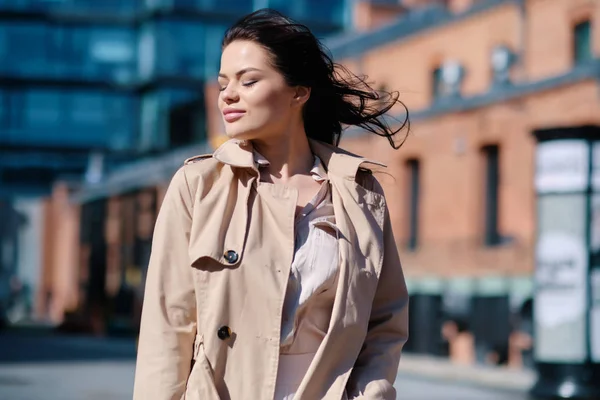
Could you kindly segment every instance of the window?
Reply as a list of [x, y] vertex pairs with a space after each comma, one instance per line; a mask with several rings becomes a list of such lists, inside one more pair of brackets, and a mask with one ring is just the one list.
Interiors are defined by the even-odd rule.
[[22, 23], [8, 23], [5, 27], [5, 38], [6, 44], [5, 51], [8, 56], [2, 62], [7, 64], [3, 67], [12, 74], [19, 75], [40, 75], [47, 74], [48, 67], [47, 58], [47, 40], [49, 29], [45, 24], [20, 22]]
[[201, 102], [189, 102], [191, 103], [182, 104], [172, 108], [170, 111], [169, 120], [169, 145], [173, 147], [188, 145], [193, 144], [197, 136], [197, 132], [203, 128], [198, 126], [198, 122], [201, 121], [199, 110], [203, 107]]
[[376, 90], [379, 96], [379, 98], [376, 103], [376, 104], [378, 108], [382, 108], [386, 106], [386, 100], [388, 100], [390, 95], [386, 94], [390, 92], [386, 84], [383, 83], [378, 85]]
[[589, 20], [582, 22], [578, 23], [574, 28], [574, 32], [573, 55], [575, 64], [582, 63], [588, 61], [592, 58], [591, 47], [591, 24]]
[[[6, 129], [8, 125], [8, 102], [7, 98], [6, 93], [5, 91], [0, 89], [0, 132]], [[0, 142], [1, 142], [3, 138], [1, 133], [0, 134]]]
[[154, 24], [145, 24], [140, 30], [138, 46], [138, 74], [140, 79], [145, 80], [152, 78], [155, 72], [156, 64], [156, 29]]
[[203, 97], [199, 97], [198, 94], [191, 91], [173, 91], [169, 93], [169, 110], [167, 111], [169, 115], [169, 145], [174, 147], [192, 144], [205, 138], [205, 106]]
[[419, 160], [415, 159], [407, 160], [408, 190], [408, 240], [407, 247], [411, 250], [415, 250], [418, 245], [418, 231], [419, 213], [420, 191], [420, 165]]
[[444, 85], [442, 73], [442, 66], [435, 68], [432, 73], [432, 99], [436, 99], [442, 96], [444, 92]]
[[71, 121], [75, 125], [93, 127], [104, 126], [108, 117], [105, 104], [106, 99], [102, 94], [78, 92], [79, 93], [74, 93], [70, 96], [70, 106], [68, 111]]
[[29, 91], [25, 93], [26, 108], [25, 106], [25, 117], [27, 122], [27, 126], [32, 127], [40, 127], [57, 126], [61, 121], [63, 117], [61, 99], [61, 94], [56, 91]]
[[216, 80], [220, 66], [221, 41], [227, 29], [227, 25], [213, 24], [206, 27], [205, 48], [205, 64], [204, 66], [206, 79], [211, 80]]
[[[0, 59], [5, 60], [6, 60], [7, 54], [8, 54], [7, 50], [8, 46], [8, 30], [5, 24], [1, 25], [0, 26]], [[1, 66], [0, 64], [0, 70], [4, 71], [5, 67], [4, 63], [3, 62]]]
[[228, 13], [240, 15], [251, 12], [254, 1], [250, 0], [166, 0], [146, 0], [149, 4], [156, 3], [166, 3], [180, 9], [215, 11], [222, 13]]
[[491, 64], [494, 83], [499, 84], [506, 84], [510, 83], [510, 71], [515, 59], [515, 56], [508, 46], [504, 45], [496, 45], [491, 52]]
[[330, 0], [326, 1], [320, 0], [306, 0], [306, 9], [310, 10], [307, 16], [311, 20], [321, 22], [327, 24], [335, 24], [342, 25], [344, 20], [345, 6], [344, 1], [336, 0]]
[[484, 241], [485, 245], [490, 246], [498, 245], [500, 242], [500, 235], [498, 231], [498, 215], [499, 203], [498, 199], [499, 191], [499, 149], [497, 145], [484, 146], [482, 150], [485, 166], [485, 184], [484, 233]]
[[180, 21], [161, 21], [157, 26], [156, 45], [157, 47], [156, 54], [161, 54], [160, 58], [156, 59], [157, 63], [157, 72], [163, 76], [178, 76], [200, 78], [204, 77], [205, 50], [203, 45], [206, 33], [204, 25], [190, 22]]
[[19, 144], [33, 143], [43, 146], [82, 147], [100, 147], [120, 150], [131, 146], [136, 126], [136, 104], [132, 96], [93, 90], [49, 90], [32, 89], [6, 93], [6, 106], [0, 116], [4, 118], [2, 122], [11, 142]]

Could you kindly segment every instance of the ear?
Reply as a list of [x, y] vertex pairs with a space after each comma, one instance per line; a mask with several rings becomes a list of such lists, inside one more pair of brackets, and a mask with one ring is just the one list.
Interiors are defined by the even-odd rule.
[[311, 92], [311, 88], [302, 86], [297, 86], [296, 88], [295, 86], [295, 91], [293, 100], [295, 104], [302, 105], [303, 105], [307, 102], [310, 97]]

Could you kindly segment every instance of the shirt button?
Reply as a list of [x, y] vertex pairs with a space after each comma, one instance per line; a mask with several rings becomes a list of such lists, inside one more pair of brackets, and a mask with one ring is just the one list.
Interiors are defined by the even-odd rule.
[[239, 258], [238, 254], [236, 251], [232, 250], [228, 250], [224, 255], [225, 258], [228, 263], [233, 264], [237, 262]]
[[229, 326], [223, 326], [217, 330], [217, 335], [221, 340], [225, 340], [231, 337], [232, 332]]

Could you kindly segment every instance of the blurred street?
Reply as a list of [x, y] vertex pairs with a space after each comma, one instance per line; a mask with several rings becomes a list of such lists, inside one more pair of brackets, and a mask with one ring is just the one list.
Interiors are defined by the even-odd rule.
[[[100, 339], [85, 337], [63, 336], [47, 333], [11, 333], [0, 334], [0, 400], [122, 400], [131, 399], [134, 373], [135, 342], [129, 339]], [[459, 383], [452, 379], [426, 378], [401, 372], [396, 383], [399, 392], [398, 399], [409, 400], [510, 400], [526, 400], [526, 396], [512, 390], [503, 391]], [[408, 356], [406, 363], [413, 363]]]
[[[263, 170], [274, 186], [294, 185], [309, 172], [290, 167], [294, 159], [319, 159], [328, 175], [322, 186], [333, 184], [338, 173], [354, 185], [351, 197], [338, 192], [332, 216], [362, 209], [367, 219], [352, 217], [337, 233], [361, 259], [391, 251], [389, 229], [400, 254], [403, 276], [386, 273], [346, 281], [347, 290], [336, 292], [333, 304], [361, 305], [362, 281], [374, 288], [376, 279], [409, 294], [408, 334], [396, 381], [399, 400], [525, 400], [534, 384], [556, 398], [587, 392], [586, 400], [600, 400], [600, 0], [0, 0], [0, 225], [0, 400], [132, 399], [136, 349], [152, 249], [170, 255], [191, 255], [182, 262], [165, 261], [163, 270], [180, 271], [185, 263], [207, 299], [223, 299], [213, 313], [232, 326], [254, 320], [233, 306], [247, 303], [262, 277], [253, 264], [255, 248], [264, 269], [286, 267], [263, 243], [274, 243], [255, 228], [281, 205], [260, 206], [265, 194], [241, 197], [263, 180], [262, 164], [242, 161], [248, 152], [235, 144], [238, 138], [255, 145], [271, 139], [295, 144], [281, 149], [287, 173], [275, 162]], [[184, 168], [193, 210], [191, 228], [176, 225], [155, 236], [158, 216], [171, 183], [188, 158], [214, 153], [214, 162]], [[322, 155], [308, 139], [324, 141], [361, 158]], [[173, 287], [159, 292], [170, 308], [192, 312]], [[373, 173], [377, 195], [355, 175], [356, 168]], [[283, 102], [291, 87], [304, 88], [303, 102]], [[308, 270], [321, 263], [320, 246], [312, 249]], [[274, 9], [295, 22], [288, 27], [283, 19], [262, 8]], [[204, 254], [208, 263], [227, 261], [227, 270], [204, 265]], [[182, 246], [182, 252], [159, 240], [162, 236]], [[250, 50], [231, 56], [242, 40]], [[273, 298], [268, 285], [256, 301]], [[337, 268], [343, 271], [356, 267], [340, 259]], [[349, 168], [336, 168], [334, 159], [347, 160]], [[233, 191], [218, 191], [227, 178]], [[173, 238], [184, 231], [188, 244]], [[372, 214], [384, 203], [385, 214]], [[280, 222], [275, 213], [264, 221]], [[385, 231], [378, 215], [385, 215]]]

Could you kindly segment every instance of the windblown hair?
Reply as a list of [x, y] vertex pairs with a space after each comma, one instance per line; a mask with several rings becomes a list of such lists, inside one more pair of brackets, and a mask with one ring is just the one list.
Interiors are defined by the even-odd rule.
[[[398, 92], [376, 91], [366, 81], [366, 77], [358, 77], [340, 64], [334, 63], [324, 47], [307, 26], [298, 23], [276, 11], [269, 9], [261, 9], [244, 17], [226, 31], [222, 44], [223, 48], [235, 41], [240, 40], [252, 41], [260, 45], [270, 53], [273, 65], [284, 77], [288, 85], [309, 87], [311, 91], [310, 97], [303, 109], [304, 128], [308, 137], [338, 146], [345, 126], [356, 126], [388, 139], [393, 149], [398, 149], [406, 139], [406, 135], [399, 143], [393, 137], [405, 128], [410, 129], [407, 107], [400, 101]], [[393, 129], [384, 116], [396, 104], [400, 104], [405, 110], [405, 116], [399, 127]]]

